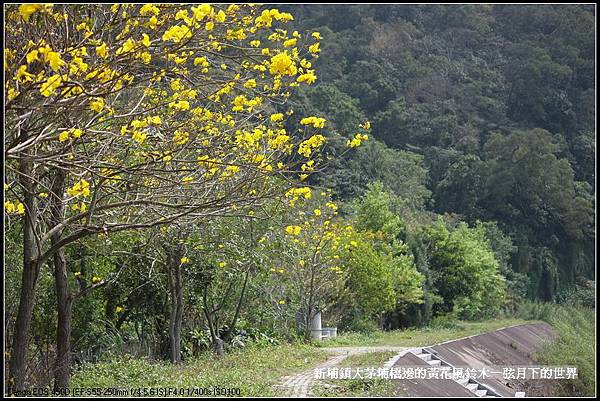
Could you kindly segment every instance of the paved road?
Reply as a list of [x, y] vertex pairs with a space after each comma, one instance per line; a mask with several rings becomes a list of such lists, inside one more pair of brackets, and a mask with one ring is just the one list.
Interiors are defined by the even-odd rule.
[[373, 352], [398, 352], [411, 348], [408, 347], [380, 346], [366, 347], [327, 347], [321, 348], [332, 355], [324, 362], [306, 371], [293, 375], [283, 377], [281, 382], [278, 386], [282, 396], [291, 397], [305, 397], [310, 396], [313, 388], [319, 383], [314, 377], [314, 370], [320, 368], [327, 368], [332, 367], [338, 364], [350, 355]]

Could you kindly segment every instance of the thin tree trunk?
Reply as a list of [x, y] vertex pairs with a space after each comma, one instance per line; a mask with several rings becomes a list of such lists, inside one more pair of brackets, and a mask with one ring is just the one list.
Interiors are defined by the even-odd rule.
[[203, 294], [202, 298], [203, 302], [203, 311], [207, 320], [208, 325], [211, 336], [211, 346], [215, 354], [219, 357], [224, 357], [224, 344], [223, 340], [219, 338], [218, 328], [213, 319], [212, 313], [209, 308], [208, 301], [208, 288], [205, 286], [203, 290]]
[[[59, 390], [68, 388], [70, 380], [71, 357], [70, 353], [71, 347], [70, 340], [71, 332], [72, 310], [72, 298], [68, 286], [67, 268], [64, 250], [64, 248], [59, 248], [53, 256], [54, 268], [55, 287], [57, 299], [57, 353], [55, 362], [54, 377], [55, 382], [54, 385], [55, 390]], [[60, 169], [57, 173], [52, 189], [53, 195], [52, 201], [52, 210], [53, 226], [58, 224], [64, 219], [64, 205], [62, 201], [62, 195], [64, 191], [64, 186], [65, 174]], [[58, 230], [51, 238], [51, 243], [53, 246], [61, 240], [62, 230]]]
[[223, 340], [226, 342], [230, 340], [233, 334], [241, 309], [247, 286], [249, 275], [249, 271], [246, 271], [243, 286], [241, 292], [240, 297], [237, 304], [235, 313], [232, 319], [230, 324], [229, 329], [224, 336]]
[[55, 284], [57, 296], [58, 317], [57, 326], [57, 352], [55, 366], [54, 377], [55, 381], [54, 386], [55, 390], [65, 389], [69, 387], [71, 362], [71, 346], [70, 342], [71, 338], [72, 306], [72, 299], [68, 289], [68, 282], [65, 259], [63, 250], [61, 249], [54, 255], [55, 273]]
[[31, 178], [32, 170], [32, 162], [22, 157], [20, 164], [21, 182], [24, 189], [24, 196], [25, 215], [23, 229], [23, 270], [19, 306], [16, 319], [9, 365], [8, 393], [24, 390], [26, 375], [26, 363], [29, 334], [35, 298], [36, 285], [40, 267], [37, 261], [39, 253], [38, 245], [35, 238], [37, 229], [37, 207], [34, 194], [35, 184]]
[[176, 306], [175, 318], [174, 331], [174, 338], [176, 357], [177, 362], [181, 362], [181, 329], [182, 325], [183, 303], [183, 298], [180, 256], [181, 258], [181, 251], [179, 248], [175, 258], [175, 262], [174, 266], [175, 270], [175, 284]]
[[178, 246], [176, 250], [169, 250], [167, 260], [169, 272], [169, 282], [171, 297], [171, 307], [169, 323], [169, 328], [171, 363], [177, 363], [181, 362], [181, 331], [183, 304], [180, 257], [181, 257], [181, 248]]
[[171, 363], [177, 363], [177, 355], [175, 349], [175, 332], [176, 298], [175, 281], [173, 275], [173, 256], [171, 251], [169, 249], [167, 258], [168, 272], [168, 276], [170, 293], [171, 303], [170, 307], [169, 326], [169, 333], [170, 357]]

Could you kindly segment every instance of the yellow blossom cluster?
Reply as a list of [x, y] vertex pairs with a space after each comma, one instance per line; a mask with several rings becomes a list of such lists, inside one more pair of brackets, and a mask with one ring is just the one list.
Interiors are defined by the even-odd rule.
[[302, 228], [300, 226], [294, 225], [289, 225], [291, 226], [287, 226], [285, 229], [286, 234], [296, 236], [300, 234]]
[[326, 142], [326, 138], [322, 135], [318, 134], [312, 136], [298, 145], [298, 153], [306, 157], [310, 157], [314, 149], [318, 149], [320, 147]]
[[68, 140], [71, 138], [80, 138], [83, 134], [84, 133], [82, 129], [78, 128], [71, 128], [71, 129], [64, 131], [60, 133], [58, 138], [60, 142], [63, 142]]
[[[68, 209], [82, 212], [89, 208], [90, 183], [98, 182], [94, 191], [124, 191], [139, 183], [142, 192], [176, 183], [183, 193], [191, 193], [191, 183], [212, 179], [219, 191], [234, 183], [245, 191], [244, 196], [259, 196], [253, 185], [242, 186], [235, 182], [247, 177], [244, 173], [252, 171], [269, 178], [280, 172], [290, 172], [294, 151], [310, 159], [326, 141], [324, 135], [302, 136], [284, 129], [285, 120], [293, 111], [274, 112], [272, 104], [279, 110], [295, 88], [315, 83], [317, 77], [311, 63], [319, 50], [319, 32], [305, 35], [284, 28], [283, 23], [294, 19], [291, 14], [257, 5], [215, 4], [176, 5], [142, 4], [90, 5], [89, 9], [67, 6], [58, 8], [39, 4], [25, 4], [10, 7], [9, 45], [5, 52], [6, 93], [11, 111], [28, 107], [53, 115], [58, 112], [67, 114], [49, 125], [48, 153], [72, 161], [74, 168], [67, 180], [74, 184], [65, 191], [70, 195]], [[138, 178], [126, 172], [127, 180], [114, 173], [155, 168], [158, 162], [165, 171], [150, 178], [151, 174]], [[61, 27], [51, 41], [42, 23], [46, 17]], [[325, 127], [325, 118], [307, 117], [300, 122], [316, 129]], [[100, 15], [110, 16], [112, 23], [100, 33], [93, 17]], [[310, 188], [291, 192], [290, 200], [310, 198]], [[315, 159], [301, 162], [302, 172], [309, 173], [315, 170]], [[90, 152], [103, 151], [89, 164]]]
[[66, 191], [69, 196], [77, 197], [81, 196], [86, 197], [90, 195], [90, 186], [89, 182], [84, 179], [81, 179], [70, 188]]
[[362, 141], [366, 141], [369, 140], [368, 135], [357, 133], [353, 139], [347, 141], [347, 146], [351, 148], [357, 147], [361, 145]]
[[326, 119], [313, 116], [309, 117], [301, 118], [300, 123], [302, 125], [311, 125], [315, 128], [324, 128], [326, 121]]
[[13, 201], [15, 202], [10, 201], [6, 201], [4, 204], [4, 208], [6, 212], [7, 213], [12, 214], [10, 213], [23, 214], [25, 213], [25, 208], [24, 204], [19, 201]]

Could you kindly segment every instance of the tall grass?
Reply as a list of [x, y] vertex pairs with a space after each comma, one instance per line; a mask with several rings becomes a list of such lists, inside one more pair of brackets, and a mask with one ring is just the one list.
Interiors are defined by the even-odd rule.
[[558, 395], [569, 396], [595, 396], [595, 314], [593, 309], [581, 306], [570, 306], [557, 304], [528, 302], [523, 304], [518, 313], [519, 317], [527, 319], [543, 320], [550, 324], [557, 330], [558, 336], [557, 340], [545, 345], [542, 350], [535, 355], [537, 361], [542, 364], [554, 366], [576, 366], [578, 370], [578, 377], [574, 380], [557, 380]]

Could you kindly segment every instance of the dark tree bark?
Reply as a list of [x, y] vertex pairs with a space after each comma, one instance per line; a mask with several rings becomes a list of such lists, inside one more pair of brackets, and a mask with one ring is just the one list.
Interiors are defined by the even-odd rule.
[[183, 306], [182, 278], [181, 275], [181, 261], [182, 249], [179, 244], [174, 250], [169, 250], [167, 261], [169, 272], [169, 281], [171, 296], [171, 307], [169, 327], [171, 362], [176, 363], [181, 362], [181, 333]]
[[248, 282], [249, 276], [249, 271], [246, 271], [242, 288], [240, 296], [237, 303], [236, 310], [230, 324], [229, 328], [223, 337], [224, 342], [227, 342], [231, 340], [234, 329], [240, 314]]
[[35, 182], [31, 179], [32, 173], [32, 162], [26, 158], [21, 158], [19, 169], [21, 180], [21, 184], [24, 190], [23, 201], [25, 208], [25, 216], [23, 230], [23, 270], [19, 306], [16, 319], [9, 366], [8, 392], [24, 390], [26, 375], [26, 363], [28, 344], [28, 337], [35, 300], [35, 291], [40, 268], [40, 264], [37, 260], [40, 252], [36, 239], [37, 229], [37, 207], [35, 197]]
[[[57, 301], [57, 352], [54, 371], [54, 386], [55, 390], [59, 390], [68, 388], [70, 380], [71, 354], [71, 346], [70, 341], [71, 333], [72, 311], [72, 304], [73, 300], [68, 287], [67, 267], [64, 249], [62, 246], [53, 254], [55, 286]], [[51, 211], [52, 215], [53, 225], [59, 224], [64, 217], [64, 204], [61, 199], [57, 197], [64, 193], [65, 174], [62, 170], [58, 170], [53, 184], [52, 191], [53, 195]], [[51, 245], [53, 246], [61, 240], [62, 230], [58, 230], [51, 238]]]

